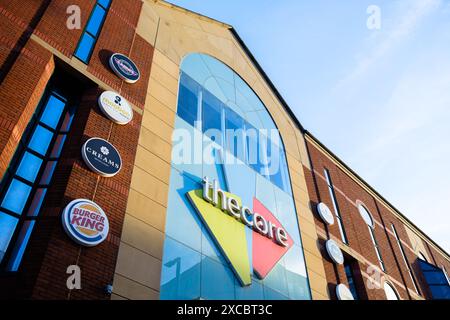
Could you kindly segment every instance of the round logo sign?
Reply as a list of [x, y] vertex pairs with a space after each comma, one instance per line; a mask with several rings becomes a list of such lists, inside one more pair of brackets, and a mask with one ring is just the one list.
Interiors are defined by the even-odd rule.
[[330, 239], [330, 240], [327, 241], [325, 246], [328, 254], [333, 261], [338, 264], [343, 264], [344, 260], [344, 258], [341, 250], [335, 241]]
[[338, 299], [341, 300], [354, 300], [353, 294], [351, 292], [347, 286], [343, 284], [340, 284], [336, 286], [336, 294]]
[[331, 211], [327, 205], [322, 202], [317, 205], [317, 211], [319, 215], [324, 222], [329, 225], [333, 225], [334, 223], [334, 217]]
[[122, 165], [122, 161], [119, 153], [115, 147], [107, 141], [103, 139], [99, 138], [91, 138], [83, 145], [82, 150], [82, 155], [83, 159], [88, 167], [93, 171], [105, 177], [111, 177], [117, 174], [120, 170]]
[[140, 77], [140, 73], [139, 70], [135, 64], [131, 59], [124, 55], [119, 53], [114, 53], [110, 58], [109, 63], [111, 68], [116, 74], [119, 77], [128, 83], [134, 83], [138, 81]]
[[106, 239], [109, 231], [109, 222], [107, 217], [103, 210], [95, 203], [86, 199], [76, 199], [69, 203], [64, 210], [62, 216], [62, 221], [63, 227], [67, 234], [77, 243], [86, 246], [94, 246], [99, 244]]
[[98, 103], [100, 108], [105, 115], [111, 120], [116, 123], [121, 124], [127, 124], [132, 120], [133, 116], [133, 112], [127, 100], [118, 94], [114, 92], [110, 91], [104, 91], [98, 99]]

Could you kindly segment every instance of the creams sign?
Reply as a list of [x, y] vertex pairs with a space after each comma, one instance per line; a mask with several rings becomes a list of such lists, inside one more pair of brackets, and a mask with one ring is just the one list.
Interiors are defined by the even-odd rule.
[[67, 234], [77, 243], [86, 246], [93, 246], [97, 245], [105, 240], [109, 231], [109, 222], [107, 217], [103, 210], [95, 203], [86, 199], [76, 199], [69, 203], [64, 210], [62, 216], [62, 221], [63, 227]]
[[103, 139], [99, 138], [91, 138], [83, 145], [82, 150], [82, 155], [83, 159], [88, 167], [93, 171], [103, 176], [107, 177], [111, 177], [117, 174], [120, 170], [122, 165], [122, 161], [119, 153], [115, 147], [107, 141]]

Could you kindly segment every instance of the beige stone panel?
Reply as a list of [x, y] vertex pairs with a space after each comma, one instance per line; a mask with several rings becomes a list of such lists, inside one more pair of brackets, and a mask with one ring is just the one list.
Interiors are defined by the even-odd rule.
[[293, 194], [295, 200], [307, 205], [309, 202], [310, 201], [308, 192], [300, 188], [295, 184], [292, 184]]
[[158, 32], [155, 44], [155, 48], [156, 48], [155, 52], [159, 50], [161, 53], [177, 64], [180, 62], [180, 58], [175, 54], [171, 48], [171, 37], [173, 36], [172, 32], [171, 23], [164, 18], [160, 18]]
[[119, 299], [117, 300], [124, 300], [125, 298], [131, 300], [159, 300], [159, 295], [158, 291], [150, 288], [131, 280], [124, 277], [116, 273], [114, 277], [113, 287], [114, 292]]
[[171, 140], [173, 129], [174, 128], [170, 126], [150, 112], [144, 112], [144, 114], [142, 120], [142, 126], [149, 130], [158, 136], [165, 141], [170, 144], [172, 143], [172, 138]]
[[127, 299], [118, 295], [114, 293], [112, 293], [111, 296], [111, 298], [109, 299], [114, 300], [127, 300]]
[[307, 251], [310, 253], [316, 253], [320, 252], [319, 249], [318, 238], [313, 238], [305, 234], [302, 234], [302, 247]]
[[317, 236], [317, 233], [315, 224], [310, 222], [305, 219], [302, 219], [302, 223], [300, 224], [301, 232], [304, 233], [313, 238]]
[[290, 154], [292, 153], [287, 152], [286, 156], [289, 167], [291, 167], [300, 172], [302, 169], [303, 168], [301, 163], [299, 160], [299, 158], [295, 157], [295, 154]]
[[173, 128], [174, 127], [175, 117], [175, 112], [171, 109], [167, 107], [159, 101], [154, 97], [148, 94], [146, 102], [145, 109], [145, 110], [150, 112], [160, 119]]
[[116, 273], [129, 279], [156, 290], [159, 290], [160, 285], [161, 261], [150, 255], [128, 245], [122, 242], [121, 241], [116, 268]]
[[320, 275], [324, 275], [322, 276], [325, 277], [325, 275], [323, 263], [323, 258], [320, 252], [316, 245], [315, 247], [310, 247], [311, 251], [308, 251], [307, 248], [304, 248], [304, 254], [307, 267], [308, 270], [311, 270]]
[[144, 1], [142, 7], [141, 12], [136, 30], [136, 32], [148, 42], [153, 45], [156, 39], [157, 30], [158, 30], [159, 17], [150, 4], [146, 1]]
[[237, 44], [233, 43], [233, 64], [234, 68], [237, 72], [247, 83], [251, 88], [256, 81], [258, 77], [257, 72], [254, 66], [249, 63], [249, 60], [246, 54]]
[[170, 144], [162, 139], [157, 135], [149, 130], [141, 126], [141, 130], [139, 138], [139, 145], [143, 147], [149, 151], [153, 153], [168, 163], [172, 162], [171, 161], [171, 144]]
[[173, 93], [170, 91], [159, 82], [153, 78], [150, 78], [149, 83], [149, 85], [148, 94], [153, 96], [154, 97], [166, 106], [175, 112], [176, 112], [177, 101], [177, 97], [176, 93]]
[[171, 23], [178, 24], [182, 24], [190, 26], [190, 27], [200, 29], [199, 21], [200, 19], [198, 15], [191, 13], [187, 12], [184, 10], [176, 7], [169, 3], [160, 2], [158, 6], [157, 4], [155, 9], [159, 14], [160, 16]]
[[135, 162], [135, 165], [154, 176], [163, 182], [169, 185], [170, 173], [170, 165], [166, 162], [151, 152], [141, 147], [138, 147], [137, 150]]
[[153, 227], [148, 225], [144, 222], [130, 215], [125, 215], [124, 223], [122, 232], [121, 241], [131, 246], [147, 253], [158, 259], [162, 260], [163, 246], [164, 238], [164, 234], [159, 230]]
[[310, 223], [315, 224], [314, 215], [309, 206], [304, 205], [297, 201], [295, 202], [296, 206], [297, 214], [299, 219], [305, 220]]
[[134, 166], [133, 175], [130, 187], [141, 193], [160, 204], [166, 207], [167, 203], [168, 189], [168, 185], [162, 182], [148, 173], [138, 167]]
[[151, 69], [151, 73], [150, 77], [153, 78], [159, 82], [170, 91], [174, 94], [177, 95], [178, 89], [178, 77], [174, 77], [157, 64], [153, 64]]
[[158, 50], [155, 49], [154, 52], [153, 60], [153, 64], [156, 64], [169, 74], [174, 78], [178, 79], [179, 77], [179, 66]]
[[131, 215], [163, 232], [165, 229], [166, 207], [160, 204], [138, 192], [132, 189], [130, 189], [127, 206], [126, 210], [127, 214]]
[[318, 293], [322, 296], [327, 297], [329, 296], [328, 291], [328, 283], [326, 279], [318, 274], [310, 270], [308, 270], [308, 274], [310, 286], [312, 290]]
[[432, 261], [429, 256], [424, 244], [421, 238], [414, 232], [409, 228], [405, 226], [405, 229], [407, 233], [413, 250], [416, 255], [419, 256], [419, 252], [420, 252], [424, 255], [427, 260], [428, 261]]
[[312, 298], [314, 300], [329, 300], [331, 299], [327, 296], [325, 296], [321, 294], [314, 290], [311, 290]]
[[299, 150], [301, 159], [301, 163], [305, 166], [310, 170], [311, 170], [311, 166], [306, 145], [306, 142], [303, 135], [302, 134], [298, 129], [296, 133], [296, 134], [298, 146], [299, 146]]

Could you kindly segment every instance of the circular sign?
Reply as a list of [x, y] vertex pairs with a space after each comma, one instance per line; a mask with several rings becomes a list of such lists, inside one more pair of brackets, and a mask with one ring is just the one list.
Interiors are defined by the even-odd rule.
[[353, 294], [351, 292], [347, 286], [343, 284], [338, 284], [336, 287], [336, 294], [338, 299], [341, 300], [354, 300]]
[[105, 240], [109, 231], [109, 222], [107, 217], [103, 210], [95, 203], [86, 199], [76, 199], [69, 203], [65, 208], [62, 215], [62, 221], [63, 227], [67, 234], [77, 243], [86, 246], [94, 246], [99, 244]]
[[330, 239], [331, 240], [326, 241], [326, 249], [328, 254], [333, 261], [338, 264], [343, 264], [344, 260], [344, 258], [341, 250], [335, 241]]
[[127, 100], [118, 94], [112, 91], [104, 91], [98, 99], [98, 104], [103, 113], [111, 120], [116, 123], [121, 124], [127, 124], [132, 120], [133, 116], [133, 112]]
[[124, 55], [119, 53], [115, 53], [110, 57], [109, 64], [111, 68], [116, 74], [119, 77], [128, 83], [134, 83], [138, 81], [140, 77], [140, 73], [139, 70], [135, 64], [131, 59]]
[[317, 211], [319, 215], [324, 222], [329, 225], [333, 225], [334, 223], [334, 217], [331, 211], [327, 205], [322, 202], [321, 201], [318, 205], [317, 203]]
[[82, 155], [83, 159], [88, 167], [93, 171], [105, 177], [111, 177], [117, 174], [120, 170], [122, 165], [122, 161], [119, 153], [115, 147], [107, 141], [103, 139], [99, 138], [91, 138], [83, 145], [82, 150]]

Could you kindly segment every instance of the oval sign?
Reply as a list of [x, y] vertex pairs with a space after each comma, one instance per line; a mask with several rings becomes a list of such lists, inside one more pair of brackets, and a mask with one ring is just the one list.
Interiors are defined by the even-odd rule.
[[341, 250], [335, 241], [330, 239], [326, 243], [326, 249], [328, 254], [333, 261], [338, 264], [343, 264], [344, 260], [344, 258]]
[[117, 174], [120, 170], [122, 165], [122, 161], [119, 153], [115, 147], [107, 141], [103, 139], [99, 138], [91, 138], [83, 145], [82, 150], [82, 155], [83, 159], [88, 167], [93, 171], [105, 177], [111, 177]]
[[138, 81], [140, 77], [140, 72], [136, 65], [131, 59], [124, 55], [119, 53], [114, 53], [110, 58], [109, 63], [111, 68], [117, 76], [124, 80], [125, 82], [130, 83], [134, 83]]
[[104, 91], [98, 99], [98, 104], [103, 113], [111, 120], [116, 123], [124, 125], [130, 122], [133, 117], [133, 113], [132, 109], [127, 100], [120, 95], [112, 91]]
[[317, 211], [319, 215], [324, 222], [329, 225], [333, 225], [334, 223], [334, 217], [331, 211], [327, 205], [322, 202], [320, 202], [317, 206]]
[[336, 286], [336, 294], [338, 299], [341, 300], [354, 300], [353, 294], [351, 292], [347, 286], [343, 284], [340, 284]]
[[105, 240], [109, 231], [109, 222], [107, 217], [103, 210], [95, 203], [86, 199], [76, 199], [69, 203], [65, 208], [62, 215], [62, 223], [64, 229], [71, 239], [80, 244], [86, 246], [96, 246]]

